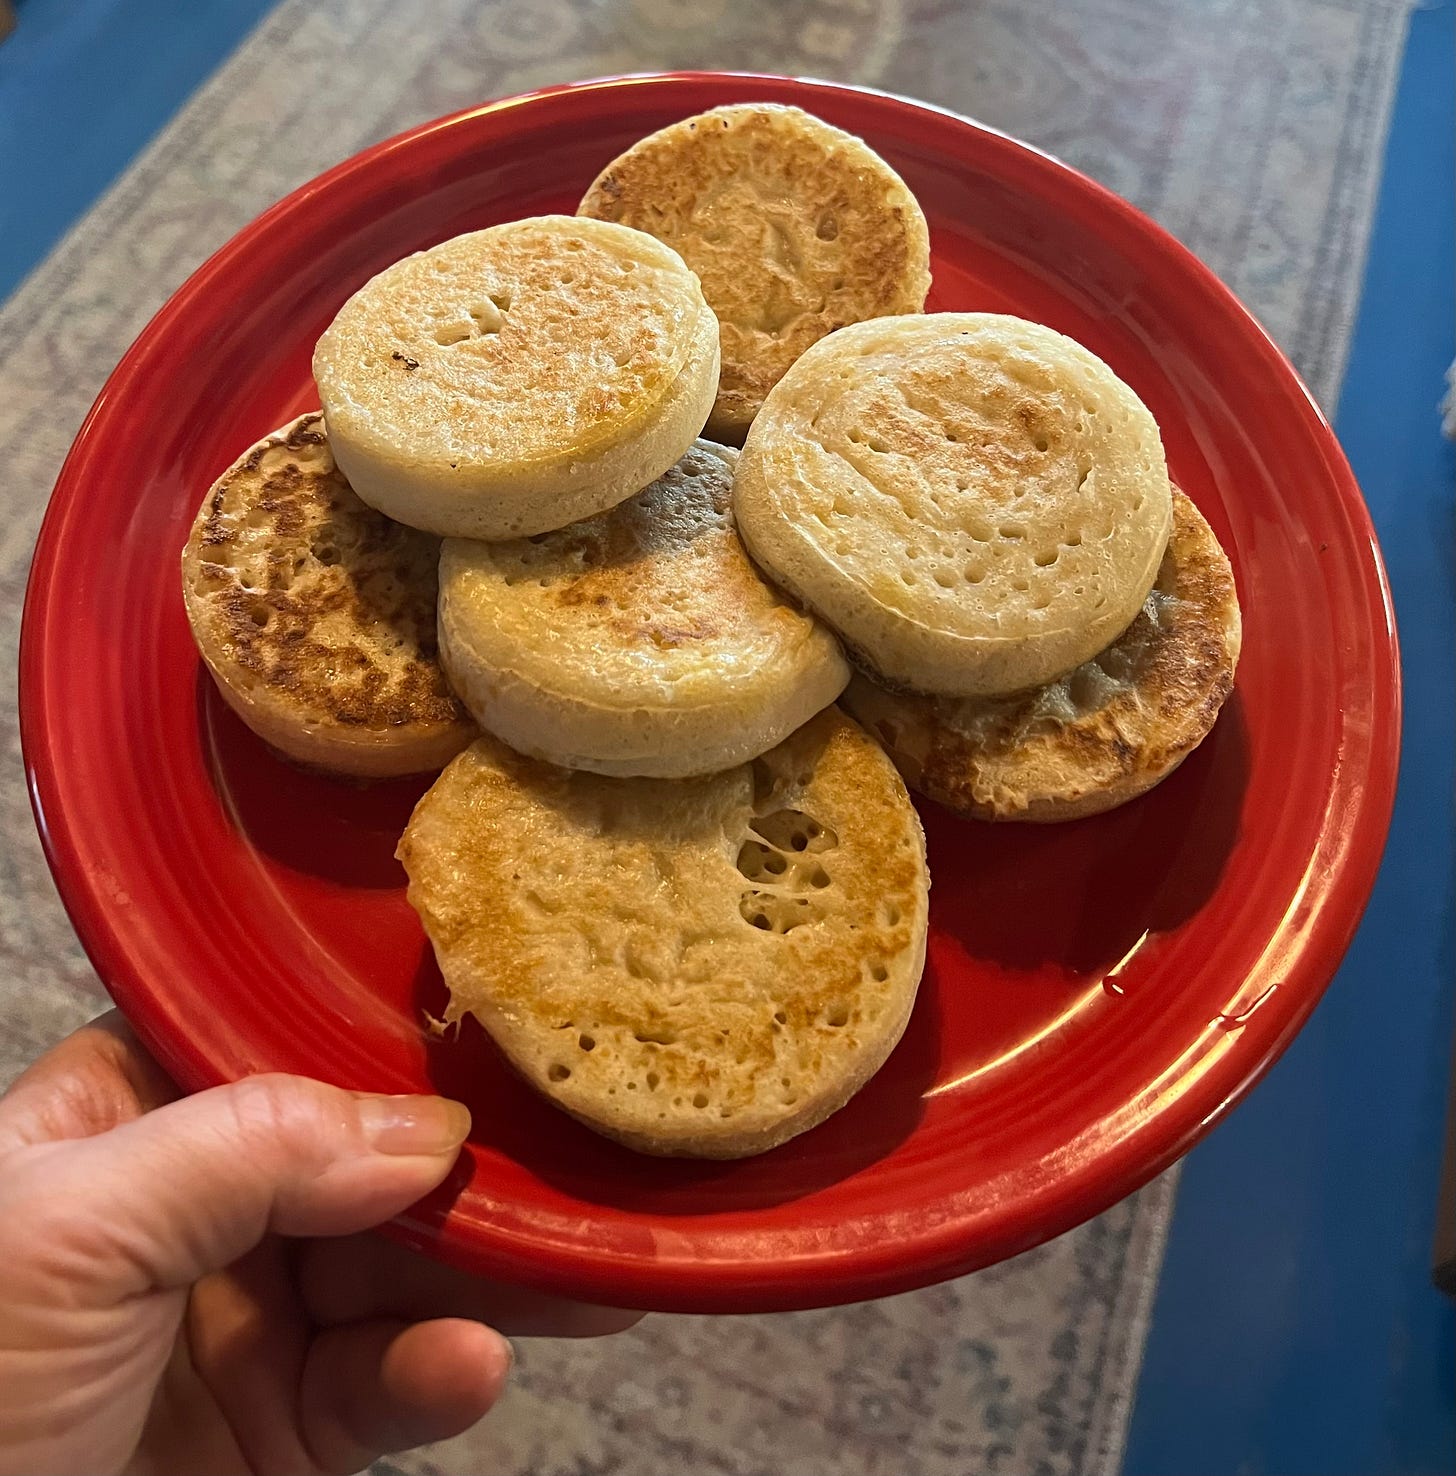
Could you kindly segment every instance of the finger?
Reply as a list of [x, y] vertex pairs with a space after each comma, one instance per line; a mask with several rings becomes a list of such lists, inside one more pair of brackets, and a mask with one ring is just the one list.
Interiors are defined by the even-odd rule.
[[335, 1325], [367, 1318], [399, 1318], [413, 1321], [433, 1317], [457, 1316], [486, 1322], [508, 1336], [591, 1337], [623, 1331], [641, 1320], [642, 1313], [577, 1303], [532, 1290], [470, 1276], [372, 1233], [301, 1248], [300, 1287], [311, 1318], [319, 1325]]
[[23, 1153], [12, 1160], [7, 1193], [23, 1193], [27, 1171], [37, 1179], [34, 1199], [53, 1227], [66, 1232], [68, 1246], [114, 1277], [116, 1295], [185, 1286], [241, 1257], [269, 1232], [306, 1236], [346, 1234], [379, 1223], [420, 1198], [445, 1177], [468, 1130], [470, 1117], [464, 1106], [433, 1097], [378, 1097], [357, 1095], [300, 1077], [260, 1076], [183, 1099], [85, 1142], [33, 1150], [45, 1160], [27, 1164]]
[[311, 1346], [300, 1387], [299, 1416], [302, 1437], [316, 1464], [325, 1472], [356, 1472], [378, 1456], [457, 1436], [478, 1421], [502, 1394], [513, 1361], [509, 1345], [499, 1334], [478, 1323], [454, 1319], [411, 1324], [394, 1321], [376, 1321], [332, 1329], [318, 1335]]
[[[299, 1441], [296, 1416], [297, 1394], [313, 1329], [299, 1303], [289, 1256], [298, 1243], [271, 1237], [226, 1269], [202, 1278], [193, 1286], [187, 1301], [185, 1342], [194, 1379], [206, 1390], [245, 1459], [243, 1468], [258, 1472], [304, 1472], [311, 1460]], [[192, 1469], [184, 1457], [173, 1462], [169, 1469], [181, 1471]]]
[[0, 1101], [0, 1155], [27, 1144], [87, 1137], [106, 1131], [176, 1098], [179, 1091], [143, 1047], [119, 1013], [113, 1009], [72, 1033], [26, 1070]]

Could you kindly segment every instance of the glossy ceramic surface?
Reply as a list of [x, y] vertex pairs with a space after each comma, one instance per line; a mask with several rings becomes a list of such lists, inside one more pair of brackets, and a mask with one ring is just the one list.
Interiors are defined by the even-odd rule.
[[[397, 1227], [411, 1241], [466, 1266], [597, 1300], [668, 1309], [746, 1310], [822, 1304], [884, 1294], [991, 1263], [1062, 1231], [1138, 1186], [1188, 1148], [1273, 1060], [1317, 1001], [1351, 936], [1379, 860], [1394, 788], [1400, 699], [1390, 604], [1369, 520], [1339, 448], [1294, 373], [1233, 298], [1193, 258], [1125, 203], [1033, 149], [944, 113], [879, 94], [783, 79], [694, 74], [588, 83], [491, 105], [420, 129], [351, 160], [274, 207], [206, 264], [147, 328], [103, 391], [64, 468], [40, 538], [26, 609], [21, 671], [23, 738], [38, 821], [64, 900], [103, 979], [168, 1069], [193, 1088], [262, 1069], [296, 1070], [372, 1091], [444, 1090], [471, 1103], [477, 1128], [453, 1180]], [[215, 698], [190, 642], [178, 586], [178, 553], [207, 484], [253, 439], [315, 402], [308, 369], [313, 342], [349, 291], [395, 258], [465, 230], [546, 210], [568, 210], [603, 163], [649, 130], [706, 107], [749, 98], [793, 101], [864, 136], [900, 169], [923, 203], [933, 231], [933, 308], [1012, 310], [1078, 336], [1131, 382], [1161, 421], [1174, 476], [1206, 512], [1233, 557], [1246, 618], [1238, 689], [1210, 739], [1165, 786], [1109, 817], [1043, 829], [976, 826], [924, 807], [934, 885], [928, 971], [907, 1037], [869, 1088], [828, 1124], [765, 1157], [729, 1165], [652, 1162], [595, 1139], [516, 1083], [474, 1024], [449, 1041], [423, 1028], [444, 992], [391, 853], [421, 783], [359, 787], [300, 774], [272, 758]]]

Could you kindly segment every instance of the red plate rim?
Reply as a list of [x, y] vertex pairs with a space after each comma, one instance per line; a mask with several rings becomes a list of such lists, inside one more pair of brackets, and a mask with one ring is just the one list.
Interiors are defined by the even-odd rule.
[[895, 1243], [861, 1250], [846, 1262], [723, 1264], [665, 1258], [648, 1262], [601, 1247], [522, 1245], [477, 1219], [470, 1222], [471, 1255], [436, 1238], [442, 1212], [406, 1217], [392, 1228], [406, 1240], [450, 1260], [487, 1261], [504, 1276], [598, 1300], [668, 1310], [784, 1309], [893, 1294], [991, 1264], [1071, 1228], [1140, 1187], [1173, 1162], [1236, 1103], [1281, 1053], [1313, 1010], [1354, 933], [1374, 882], [1392, 812], [1398, 767], [1401, 696], [1396, 628], [1389, 584], [1368, 510], [1329, 423], [1287, 359], [1247, 310], [1199, 259], [1131, 204], [1049, 154], [946, 109], [865, 87], [756, 73], [686, 71], [624, 74], [543, 88], [456, 112], [390, 138], [340, 163], [272, 205], [203, 263], [156, 314], [109, 376], [66, 457], [40, 530], [25, 598], [19, 662], [20, 730], [28, 787], [41, 840], [64, 905], [99, 977], [160, 1062], [186, 1087], [197, 1089], [226, 1079], [220, 1067], [175, 1025], [164, 985], [139, 973], [88, 860], [85, 817], [67, 810], [58, 736], [66, 717], [55, 705], [48, 675], [48, 631], [64, 611], [52, 573], [72, 522], [84, 516], [84, 490], [120, 386], [145, 372], [158, 343], [260, 238], [296, 228], [320, 196], [360, 190], [388, 157], [462, 121], [532, 105], [560, 94], [629, 87], [752, 85], [812, 107], [815, 95], [855, 100], [882, 115], [931, 114], [977, 134], [984, 146], [1018, 156], [1025, 167], [1146, 239], [1240, 324], [1250, 353], [1293, 394], [1289, 403], [1321, 449], [1331, 491], [1360, 546], [1359, 577], [1372, 635], [1371, 723], [1362, 733], [1350, 730], [1328, 808], [1352, 815], [1347, 828], [1326, 831], [1304, 879], [1305, 918], [1295, 938], [1288, 915], [1268, 947], [1284, 953], [1283, 987], [1259, 1014], [1259, 1055], [1246, 1051], [1205, 1064], [1118, 1139], [1026, 1192], [1017, 1218], [977, 1229], [973, 1248], [960, 1220], [927, 1225]]

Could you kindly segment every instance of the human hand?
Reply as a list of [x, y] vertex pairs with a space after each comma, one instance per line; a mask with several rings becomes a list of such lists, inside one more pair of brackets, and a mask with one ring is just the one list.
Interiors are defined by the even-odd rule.
[[444, 1179], [469, 1128], [466, 1109], [435, 1097], [361, 1097], [301, 1078], [265, 1075], [183, 1099], [114, 1012], [77, 1032], [29, 1069], [0, 1102], [0, 1476], [125, 1472], [195, 1476], [356, 1471], [378, 1455], [449, 1437], [473, 1425], [500, 1396], [512, 1361], [504, 1333], [579, 1336], [621, 1330], [637, 1315], [563, 1303], [531, 1292], [473, 1281], [364, 1232], [406, 1207]]

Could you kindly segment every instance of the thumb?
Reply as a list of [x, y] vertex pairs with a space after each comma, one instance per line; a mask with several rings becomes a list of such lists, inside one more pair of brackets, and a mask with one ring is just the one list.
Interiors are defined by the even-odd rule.
[[37, 1150], [42, 1160], [31, 1163], [47, 1192], [37, 1197], [54, 1212], [66, 1212], [72, 1245], [83, 1222], [91, 1271], [101, 1270], [119, 1296], [184, 1286], [237, 1260], [270, 1232], [299, 1236], [339, 1235], [377, 1225], [424, 1195], [444, 1178], [470, 1128], [469, 1112], [460, 1103], [429, 1096], [396, 1097], [355, 1094], [301, 1077], [264, 1074], [172, 1103], [96, 1137]]

